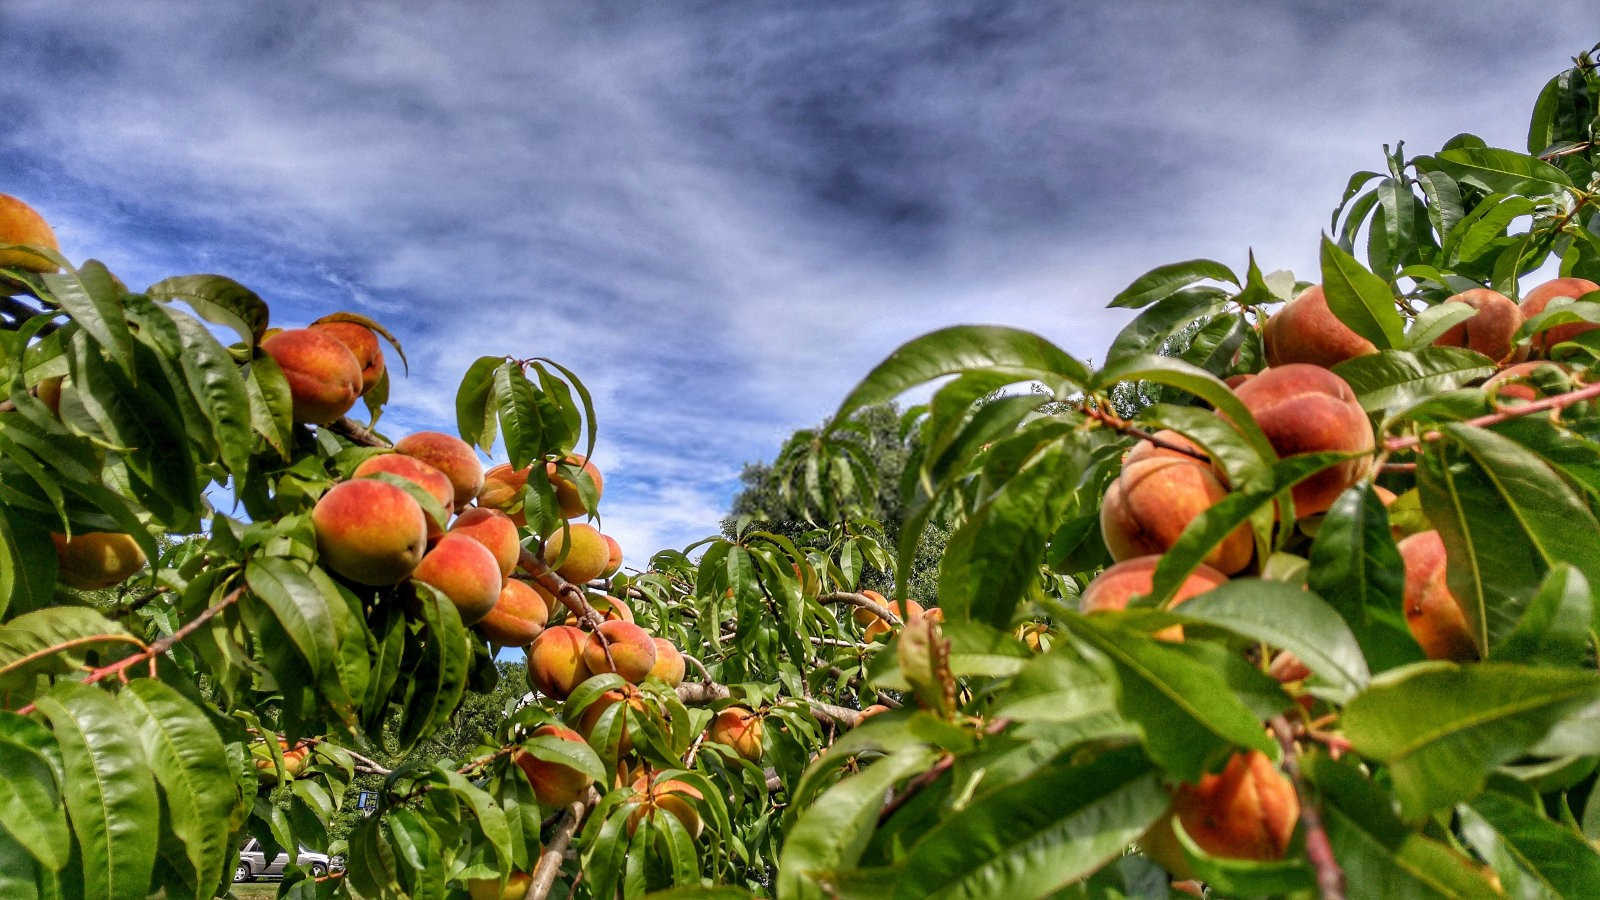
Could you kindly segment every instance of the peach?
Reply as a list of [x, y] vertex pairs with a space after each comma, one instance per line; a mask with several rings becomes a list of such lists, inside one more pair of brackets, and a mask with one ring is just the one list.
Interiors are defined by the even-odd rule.
[[647, 676], [658, 678], [672, 687], [677, 687], [684, 679], [686, 672], [686, 662], [681, 652], [669, 641], [663, 638], [657, 637], [652, 639], [656, 649], [656, 661]]
[[[1524, 319], [1531, 319], [1543, 312], [1548, 304], [1557, 297], [1581, 298], [1588, 293], [1600, 290], [1600, 284], [1583, 278], [1565, 277], [1555, 279], [1540, 285], [1527, 293], [1523, 298], [1520, 307]], [[1532, 336], [1532, 347], [1535, 352], [1545, 353], [1556, 344], [1572, 340], [1583, 333], [1600, 327], [1593, 323], [1572, 323], [1553, 327]]]
[[423, 558], [427, 539], [427, 520], [420, 506], [405, 490], [380, 480], [357, 479], [337, 484], [321, 497], [312, 511], [312, 522], [317, 538], [320, 564], [338, 574], [361, 584], [379, 586], [396, 584], [411, 574]]
[[[1207, 465], [1168, 451], [1158, 451], [1151, 445], [1153, 450], [1125, 466], [1107, 488], [1100, 510], [1100, 523], [1103, 539], [1114, 561], [1170, 551], [1188, 524], [1228, 494]], [[1247, 566], [1254, 554], [1254, 540], [1248, 524], [1242, 523], [1206, 556], [1203, 562], [1228, 575]]]
[[1331, 367], [1350, 358], [1375, 353], [1377, 348], [1369, 341], [1354, 332], [1332, 313], [1322, 287], [1315, 284], [1287, 303], [1268, 319], [1262, 333], [1268, 366], [1280, 366], [1292, 363], [1302, 363], [1325, 367]]
[[[1079, 598], [1080, 608], [1084, 613], [1092, 613], [1125, 609], [1133, 597], [1149, 593], [1152, 587], [1154, 572], [1161, 559], [1160, 555], [1151, 555], [1122, 561], [1104, 570], [1082, 591]], [[1190, 598], [1219, 586], [1229, 580], [1224, 574], [1202, 563], [1194, 569], [1175, 592], [1171, 605], [1175, 606]], [[1183, 641], [1182, 625], [1172, 625], [1153, 634], [1158, 640]]]
[[[630, 608], [621, 600], [610, 595], [598, 596], [590, 595], [589, 600], [591, 605], [601, 616], [604, 621], [619, 621], [631, 623], [635, 621]], [[563, 624], [572, 625], [580, 624], [576, 616], [570, 614], [563, 620]]]
[[1523, 315], [1517, 304], [1501, 293], [1487, 288], [1477, 288], [1453, 295], [1443, 302], [1465, 304], [1476, 310], [1473, 316], [1447, 330], [1433, 342], [1435, 346], [1452, 346], [1469, 348], [1497, 362], [1517, 361], [1526, 356], [1527, 349], [1516, 345], [1513, 338], [1523, 322]]
[[568, 581], [578, 584], [586, 583], [598, 577], [606, 566], [609, 553], [600, 533], [592, 525], [580, 524], [568, 524], [565, 528], [556, 531], [545, 541], [543, 557], [555, 567], [556, 572]]
[[[1289, 364], [1266, 369], [1236, 390], [1236, 396], [1249, 409], [1279, 457], [1326, 451], [1370, 452], [1376, 444], [1372, 427], [1349, 385], [1343, 379], [1318, 365]], [[1303, 517], [1327, 511], [1339, 494], [1363, 476], [1372, 460], [1361, 456], [1321, 470], [1291, 489], [1297, 516]]]
[[691, 800], [704, 800], [703, 795], [699, 790], [681, 780], [669, 779], [653, 784], [648, 775], [640, 775], [631, 785], [640, 795], [633, 801], [638, 804], [627, 820], [627, 829], [630, 837], [634, 835], [640, 822], [647, 818], [654, 819], [655, 812], [659, 810], [672, 815], [679, 820], [694, 838], [698, 838], [702, 831], [702, 822]]
[[[644, 680], [655, 666], [657, 654], [653, 640], [640, 626], [624, 621], [606, 621], [600, 625], [597, 633], [590, 633], [584, 646], [584, 662], [591, 673], [598, 674], [616, 672], [629, 682], [638, 683]], [[608, 662], [601, 636], [609, 642], [611, 658]]]
[[1140, 440], [1123, 457], [1123, 466], [1150, 459], [1173, 459], [1206, 465], [1205, 452], [1183, 435], [1169, 429], [1164, 429], [1155, 433], [1153, 437], [1160, 439], [1163, 443], [1184, 448], [1192, 453], [1186, 453], [1160, 446], [1148, 440]]
[[857, 721], [857, 725], [874, 716], [891, 711], [888, 706], [881, 704], [873, 704], [860, 711]]
[[323, 332], [310, 329], [289, 329], [262, 341], [261, 348], [281, 367], [291, 392], [293, 418], [297, 422], [327, 425], [340, 418], [354, 405], [361, 392], [361, 368], [357, 359], [342, 342]]
[[[39, 213], [30, 206], [14, 196], [0, 193], [0, 244], [16, 244], [33, 246], [59, 252], [59, 245], [51, 227]], [[0, 250], [0, 267], [13, 268], [36, 272], [55, 272], [59, 266], [45, 257], [19, 249]]]
[[525, 896], [532, 878], [530, 873], [521, 870], [511, 872], [504, 883], [497, 879], [469, 879], [467, 884], [469, 900], [521, 900]]
[[[554, 487], [557, 503], [563, 517], [572, 518], [584, 515], [588, 512], [577, 484], [560, 470], [555, 462], [546, 462], [546, 474]], [[565, 457], [564, 462], [577, 467], [593, 482], [595, 500], [598, 501], [603, 491], [603, 479], [599, 470], [583, 456], [575, 454]]]
[[1301, 681], [1311, 676], [1311, 671], [1297, 656], [1287, 651], [1280, 651], [1271, 661], [1268, 668], [1268, 675], [1281, 683], [1291, 683]]
[[385, 372], [385, 361], [377, 336], [370, 328], [353, 322], [332, 321], [311, 324], [309, 328], [320, 331], [334, 338], [344, 345], [356, 359], [361, 373], [361, 394], [365, 396], [379, 380]]
[[445, 474], [453, 486], [454, 508], [461, 509], [475, 497], [483, 484], [484, 474], [482, 464], [473, 448], [460, 438], [439, 432], [426, 431], [408, 435], [394, 444], [396, 452], [416, 458], [433, 466]]
[[475, 507], [464, 510], [456, 519], [449, 529], [451, 534], [462, 534], [483, 544], [496, 559], [503, 577], [510, 577], [520, 557], [521, 548], [517, 527], [505, 513], [489, 508]]
[[[863, 633], [863, 640], [869, 643], [891, 632], [892, 628], [887, 620], [873, 616]], [[906, 613], [901, 621], [911, 621], [921, 618], [925, 613], [924, 607], [916, 601], [906, 598]], [[892, 601], [884, 600], [881, 604], [891, 611], [899, 615], [899, 605]]]
[[1469, 661], [1478, 658], [1477, 650], [1460, 604], [1450, 591], [1446, 583], [1447, 557], [1442, 539], [1437, 531], [1427, 531], [1409, 536], [1398, 543], [1405, 570], [1403, 602], [1406, 622], [1414, 638], [1430, 659]]
[[[362, 478], [371, 477], [379, 473], [388, 473], [410, 481], [420, 487], [437, 500], [447, 515], [451, 507], [453, 493], [449, 481], [442, 472], [419, 460], [396, 453], [386, 453], [370, 457], [358, 465], [352, 474], [352, 478]], [[428, 524], [428, 535], [431, 540], [443, 533], [443, 525], [429, 519]]]
[[1206, 853], [1217, 857], [1253, 860], [1280, 859], [1286, 851], [1298, 821], [1300, 809], [1294, 786], [1262, 752], [1251, 751], [1232, 755], [1222, 773], [1204, 775], [1198, 784], [1180, 786], [1175, 798], [1174, 812], [1185, 831]]
[[621, 567], [623, 560], [623, 553], [619, 543], [609, 535], [601, 535], [608, 549], [607, 567], [600, 573], [600, 577], [608, 578], [616, 573]]
[[[553, 811], [574, 803], [591, 784], [591, 780], [577, 769], [558, 763], [542, 760], [522, 750], [512, 752], [512, 760], [525, 774], [541, 806]], [[575, 743], [586, 743], [581, 734], [568, 728], [549, 724], [538, 727], [532, 734], [536, 737], [549, 735]]]
[[508, 578], [504, 583], [494, 607], [475, 625], [480, 634], [492, 643], [503, 646], [526, 646], [532, 643], [543, 630], [549, 617], [549, 608], [545, 599], [535, 588], [524, 582]]
[[65, 379], [64, 375], [42, 379], [35, 387], [35, 394], [38, 399], [45, 404], [52, 414], [59, 419], [60, 415], [60, 401]]
[[[626, 701], [628, 706], [638, 715], [644, 714], [646, 710], [644, 695], [633, 684], [625, 684], [621, 688], [603, 692], [595, 701], [585, 708], [579, 719], [578, 729], [587, 739], [594, 740], [594, 731], [606, 709], [619, 702]], [[625, 721], [622, 726], [623, 730], [618, 743], [618, 752], [624, 754], [630, 752], [633, 746], [630, 723]]]
[[1565, 373], [1569, 370], [1564, 366], [1546, 361], [1532, 361], [1509, 366], [1487, 379], [1482, 386], [1486, 391], [1498, 388], [1494, 395], [1500, 402], [1508, 405], [1513, 401], [1529, 402], [1544, 397], [1546, 393], [1531, 380], [1531, 376], [1542, 368], [1547, 368]]
[[471, 625], [483, 620], [496, 604], [503, 588], [503, 580], [498, 563], [488, 549], [476, 540], [461, 534], [446, 534], [426, 553], [412, 577], [443, 592], [457, 609], [464, 624]]
[[547, 627], [531, 644], [527, 652], [527, 674], [530, 685], [548, 696], [557, 699], [564, 699], [591, 674], [584, 662], [583, 648], [588, 636], [577, 627], [562, 625]]
[[[519, 505], [530, 468], [515, 469], [508, 464], [498, 464], [485, 471], [482, 485], [476, 495], [479, 506], [507, 511], [513, 522], [520, 527], [526, 525], [526, 518]], [[514, 513], [510, 511], [512, 507], [517, 507]]]
[[52, 534], [58, 561], [60, 580], [73, 587], [83, 590], [103, 589], [121, 583], [145, 566], [145, 554], [130, 534], [111, 532], [86, 532], [69, 538], [61, 534]]
[[762, 756], [762, 722], [759, 716], [747, 708], [739, 706], [732, 706], [719, 711], [710, 725], [707, 734], [709, 740], [729, 746], [742, 757], [752, 762], [758, 762]]
[[[852, 616], [858, 625], [865, 626], [869, 625], [874, 621], [878, 619], [877, 615], [864, 607], [854, 607]], [[873, 590], [864, 589], [858, 592], [864, 597], [885, 608], [893, 610], [893, 604], [880, 593]]]

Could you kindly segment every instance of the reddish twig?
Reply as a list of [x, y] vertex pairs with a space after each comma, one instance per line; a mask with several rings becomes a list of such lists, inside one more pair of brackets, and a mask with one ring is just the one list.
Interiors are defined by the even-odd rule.
[[1140, 428], [1117, 416], [1095, 406], [1085, 405], [1081, 410], [1088, 416], [1106, 425], [1119, 433], [1135, 437], [1148, 442], [1159, 448], [1191, 457], [1209, 465], [1212, 461], [1208, 455], [1192, 447], [1174, 443], [1158, 437], [1152, 433]]
[[0, 668], [0, 677], [31, 662], [77, 646], [98, 643], [121, 642], [134, 644], [146, 651], [150, 646], [135, 636], [106, 633], [72, 639], [30, 653]]
[[[199, 628], [213, 617], [238, 601], [243, 594], [243, 587], [235, 589], [216, 604], [204, 610], [194, 618], [171, 634], [152, 643], [144, 651], [91, 671], [83, 683], [92, 684], [110, 675], [120, 675], [127, 669], [142, 662], [153, 661]], [[33, 712], [35, 708], [33, 703], [17, 711], [23, 715]]]
[[1298, 764], [1298, 751], [1291, 726], [1282, 715], [1271, 718], [1269, 725], [1282, 750], [1281, 768], [1294, 785], [1300, 802], [1301, 816], [1306, 828], [1306, 852], [1315, 872], [1320, 894], [1323, 900], [1343, 900], [1345, 893], [1344, 875], [1335, 857], [1320, 814], [1320, 808], [1304, 783]]
[[[1467, 420], [1460, 424], [1473, 427], [1484, 427], [1542, 411], [1560, 409], [1586, 399], [1600, 397], [1600, 381], [1584, 388], [1504, 409], [1494, 413]], [[1444, 435], [1437, 431], [1430, 431], [1420, 434], [1387, 439], [1382, 448], [1389, 453], [1413, 449], [1423, 443], [1439, 440]]]

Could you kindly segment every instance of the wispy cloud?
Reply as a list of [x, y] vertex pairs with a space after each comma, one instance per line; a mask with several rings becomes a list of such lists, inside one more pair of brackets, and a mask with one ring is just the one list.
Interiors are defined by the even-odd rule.
[[1251, 245], [1265, 266], [1314, 271], [1316, 236], [1349, 171], [1379, 163], [1378, 143], [1404, 138], [1421, 151], [1464, 129], [1515, 147], [1539, 83], [1596, 36], [1589, 2], [1543, 3], [1537, 12], [1338, 4], [1105, 4], [874, 2], [826, 4], [300, 4], [292, 9], [200, 2], [91, 4], [13, 0], [0, 10], [7, 129], [0, 130], [0, 189], [29, 198], [52, 219], [70, 256], [99, 255], [134, 284], [187, 271], [226, 271], [258, 289], [290, 324], [338, 307], [362, 310], [392, 325], [414, 361], [385, 421], [394, 431], [451, 425], [454, 382], [476, 355], [550, 355], [574, 367], [595, 391], [603, 420], [597, 459], [607, 470], [606, 528], [629, 536], [631, 561], [714, 530], [743, 461], [769, 457], [788, 430], [824, 417], [851, 384], [901, 340], [951, 322], [1004, 322], [1037, 329], [1082, 357], [1098, 354], [1127, 314], [1102, 309], [1108, 296], [1154, 263], [1207, 254], [1237, 264]]

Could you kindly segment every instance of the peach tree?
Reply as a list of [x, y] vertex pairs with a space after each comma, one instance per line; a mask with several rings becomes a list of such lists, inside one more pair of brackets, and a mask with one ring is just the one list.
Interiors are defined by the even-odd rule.
[[[220, 275], [177, 276], [133, 292], [96, 260], [72, 265], [33, 209], [0, 195], [0, 368], [8, 382], [0, 433], [0, 896], [208, 898], [255, 874], [237, 852], [248, 836], [292, 859], [279, 896], [532, 897], [1162, 896], [1173, 890], [1228, 896], [1591, 896], [1600, 879], [1600, 625], [1600, 214], [1600, 74], [1587, 53], [1538, 95], [1525, 154], [1461, 134], [1430, 156], [1385, 149], [1383, 170], [1353, 175], [1321, 242], [1317, 280], [1197, 259], [1153, 268], [1110, 301], [1138, 312], [1095, 368], [1037, 335], [998, 326], [949, 327], [906, 343], [866, 376], [827, 423], [786, 445], [775, 468], [784, 490], [818, 527], [796, 536], [748, 522], [630, 571], [605, 533], [595, 409], [578, 375], [543, 356], [483, 357], [462, 378], [450, 429], [389, 437], [377, 429], [394, 377], [377, 322], [346, 312], [285, 330], [254, 291]], [[503, 650], [526, 658], [528, 680], [464, 759], [437, 759], [415, 749], [454, 720], [467, 693], [493, 689]], [[903, 419], [914, 451], [902, 471], [880, 471], [862, 445], [861, 412], [910, 392], [924, 400]], [[935, 606], [904, 596], [922, 532], [947, 527]], [[881, 479], [897, 479], [903, 516], [892, 547], [862, 511]], [[381, 785], [348, 836], [329, 831], [359, 774]], [[891, 576], [894, 597], [861, 589], [872, 571]], [[300, 851], [341, 856], [342, 873]]]

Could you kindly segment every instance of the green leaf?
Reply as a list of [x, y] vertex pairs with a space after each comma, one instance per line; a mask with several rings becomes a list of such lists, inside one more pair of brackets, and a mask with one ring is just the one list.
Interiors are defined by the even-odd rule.
[[1349, 702], [1342, 715], [1345, 734], [1360, 754], [1388, 766], [1404, 818], [1415, 821], [1478, 793], [1491, 769], [1520, 755], [1542, 738], [1566, 712], [1600, 697], [1600, 675], [1590, 672], [1487, 662], [1463, 666], [1439, 661], [1402, 667], [1377, 676], [1368, 688]]
[[1448, 330], [1476, 315], [1478, 310], [1466, 303], [1439, 303], [1420, 312], [1414, 319], [1406, 337], [1405, 350], [1415, 350], [1428, 347]]
[[62, 772], [60, 753], [50, 732], [36, 721], [8, 712], [0, 712], [0, 841], [7, 832], [16, 843], [50, 872], [62, 871], [70, 859], [71, 838], [66, 817], [63, 813], [58, 787]]
[[499, 424], [511, 466], [518, 468], [526, 467], [533, 460], [542, 458], [546, 449], [545, 425], [540, 412], [540, 395], [517, 363], [505, 362], [496, 369], [494, 375], [494, 392], [498, 405]]
[[909, 389], [941, 377], [970, 370], [993, 369], [1011, 375], [1013, 381], [1038, 380], [1053, 385], [1065, 380], [1080, 385], [1088, 380], [1088, 372], [1082, 363], [1040, 336], [1025, 331], [997, 326], [954, 326], [929, 333], [904, 344], [870, 372], [844, 400], [831, 421], [829, 429], [838, 427], [863, 407], [892, 400]]
[[1561, 169], [1534, 157], [1502, 149], [1461, 147], [1440, 152], [1436, 157], [1444, 169], [1458, 180], [1488, 192], [1541, 195], [1558, 194], [1571, 187], [1571, 180]]
[[1501, 642], [1492, 648], [1490, 658], [1499, 661], [1574, 667], [1581, 667], [1587, 655], [1590, 629], [1596, 606], [1593, 591], [1581, 572], [1564, 563], [1557, 563], [1548, 573], [1539, 591], [1523, 611], [1521, 618]]
[[826, 893], [819, 881], [832, 872], [850, 869], [857, 864], [876, 825], [886, 792], [902, 779], [925, 770], [941, 754], [938, 749], [922, 745], [913, 745], [901, 749], [872, 763], [863, 770], [838, 782], [810, 804], [788, 830], [778, 864], [777, 892], [780, 899], [825, 897]]
[[1156, 772], [1138, 748], [1126, 747], [1108, 752], [1086, 765], [1069, 755], [942, 818], [912, 846], [894, 896], [903, 898], [998, 897], [1043, 897], [1062, 889], [1120, 855], [1126, 847], [1167, 810], [1170, 800]]
[[132, 650], [136, 641], [121, 625], [115, 624], [93, 609], [73, 606], [54, 606], [20, 615], [0, 626], [0, 692], [13, 692], [31, 687], [33, 680], [40, 674], [64, 675], [83, 663], [86, 652], [93, 649], [105, 650], [116, 644]]
[[1513, 441], [1494, 432], [1455, 422], [1438, 427], [1451, 443], [1465, 452], [1453, 462], [1437, 446], [1424, 456], [1417, 472], [1425, 511], [1444, 541], [1450, 563], [1447, 574], [1450, 590], [1461, 605], [1482, 656], [1514, 627], [1545, 571], [1556, 562], [1569, 561], [1592, 583], [1600, 583], [1600, 547], [1592, 538], [1600, 526], [1582, 498], [1542, 460]]
[[552, 734], [530, 737], [520, 745], [523, 751], [534, 758], [570, 768], [584, 775], [593, 781], [603, 782], [606, 778], [606, 769], [604, 764], [588, 743], [566, 740]]
[[133, 377], [133, 341], [116, 288], [104, 266], [92, 259], [79, 270], [67, 269], [60, 273], [48, 273], [41, 277], [51, 296], [95, 342], [128, 377]]
[[1344, 491], [1330, 508], [1319, 527], [1310, 552], [1309, 587], [1325, 599], [1351, 629], [1368, 664], [1378, 672], [1421, 659], [1422, 655], [1404, 619], [1403, 602], [1404, 574], [1403, 563], [1390, 532], [1390, 523], [1384, 506], [1369, 483], [1363, 482]]
[[427, 585], [413, 583], [418, 597], [417, 611], [426, 639], [419, 662], [409, 674], [410, 691], [403, 705], [405, 713], [397, 736], [402, 747], [409, 748], [448, 721], [465, 690], [470, 656], [467, 632], [453, 603], [441, 593]]
[[245, 378], [230, 354], [196, 320], [168, 308], [167, 313], [178, 329], [183, 348], [181, 359], [185, 378], [191, 393], [209, 420], [225, 466], [236, 476], [243, 476], [249, 466], [249, 458], [253, 449], [251, 408]]
[[257, 343], [268, 326], [269, 314], [267, 305], [258, 295], [231, 279], [218, 275], [189, 275], [165, 279], [149, 287], [145, 292], [150, 298], [160, 301], [182, 300], [208, 321], [229, 326], [250, 344]]
[[316, 678], [331, 670], [336, 653], [336, 634], [327, 598], [299, 561], [279, 557], [258, 557], [250, 560], [246, 567], [246, 580], [252, 596], [265, 604], [289, 638], [311, 674]]
[[1139, 308], [1162, 299], [1191, 284], [1206, 280], [1223, 281], [1236, 285], [1240, 284], [1238, 277], [1225, 264], [1207, 259], [1196, 259], [1160, 266], [1142, 275], [1120, 293], [1109, 303], [1107, 307]]
[[1116, 672], [1120, 712], [1142, 730], [1146, 748], [1155, 761], [1180, 780], [1194, 782], [1237, 747], [1270, 751], [1271, 747], [1255, 714], [1236, 697], [1221, 674], [1187, 655], [1135, 631], [1120, 628], [1085, 617], [1072, 616], [1065, 619], [1066, 628], [1107, 659]]
[[59, 746], [65, 773], [64, 797], [80, 854], [84, 900], [113, 900], [147, 895], [160, 831], [160, 812], [155, 783], [132, 724], [110, 694], [95, 687], [66, 681], [36, 701], [39, 711], [49, 718]]
[[250, 407], [250, 418], [252, 430], [263, 438], [284, 459], [289, 458], [289, 446], [293, 430], [292, 397], [286, 378], [273, 357], [258, 349], [246, 367], [246, 389]]
[[1140, 353], [1156, 353], [1161, 350], [1163, 343], [1198, 318], [1212, 314], [1221, 307], [1226, 294], [1212, 287], [1180, 291], [1153, 304], [1120, 331], [1108, 349], [1106, 359], [1108, 363]]
[[[1472, 800], [1469, 808], [1497, 835], [1520, 869], [1551, 896], [1576, 899], [1592, 896], [1600, 880], [1600, 853], [1576, 831], [1550, 821], [1531, 808], [1502, 793], [1487, 791]], [[1468, 818], [1466, 830], [1470, 840], [1472, 824]]]
[[1184, 623], [1213, 625], [1294, 653], [1307, 667], [1330, 683], [1344, 698], [1364, 688], [1370, 677], [1366, 661], [1352, 631], [1333, 608], [1313, 593], [1282, 582], [1235, 578], [1168, 611]]
[[210, 896], [229, 862], [226, 830], [218, 825], [229, 821], [241, 800], [222, 739], [201, 709], [166, 684], [150, 679], [135, 679], [120, 693], [119, 702], [131, 722], [149, 760], [166, 805], [168, 827], [185, 848], [187, 859], [194, 872], [195, 900]]
[[[1347, 360], [1336, 365], [1332, 371], [1349, 382], [1365, 412], [1372, 413], [1405, 406], [1491, 375], [1496, 370], [1493, 361], [1471, 350], [1454, 347], [1425, 347], [1415, 350], [1385, 350]], [[1465, 306], [1465, 304], [1443, 304], [1447, 306]]]
[[1404, 326], [1388, 283], [1364, 268], [1350, 255], [1324, 236], [1322, 240], [1321, 259], [1323, 286], [1329, 308], [1339, 320], [1353, 331], [1370, 341], [1380, 350], [1404, 346]]
[[1063, 642], [1047, 653], [1037, 656], [1020, 671], [1000, 698], [994, 715], [1022, 722], [1039, 722], [1078, 725], [1082, 739], [1131, 735], [1134, 728], [1117, 713], [1117, 697], [1114, 684], [1106, 679], [1103, 669], [1090, 664], [1071, 643]]
[[1428, 200], [1427, 211], [1433, 227], [1442, 240], [1462, 217], [1463, 209], [1459, 187], [1455, 180], [1444, 172], [1419, 168], [1416, 175], [1418, 183]]
[[1060, 518], [1071, 495], [1059, 489], [1061, 484], [1077, 480], [1077, 459], [1070, 444], [1058, 440], [1047, 445], [967, 518], [948, 542], [939, 569], [940, 603], [953, 622], [971, 617], [998, 628], [1009, 627], [1014, 610], [1025, 589], [1036, 579], [1036, 571], [1043, 558], [1046, 540]]
[[1349, 759], [1334, 761], [1319, 752], [1301, 757], [1301, 769], [1322, 795], [1322, 817], [1334, 855], [1343, 872], [1351, 898], [1379, 898], [1383, 900], [1451, 898], [1496, 898], [1502, 896], [1468, 865], [1467, 857], [1404, 826], [1394, 815], [1392, 800]]
[[1494, 250], [1501, 244], [1509, 226], [1516, 219], [1533, 213], [1537, 205], [1526, 197], [1495, 195], [1479, 204], [1445, 237], [1443, 251], [1446, 261], [1454, 263], [1477, 260], [1487, 252]]

